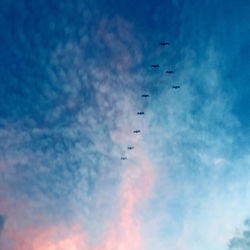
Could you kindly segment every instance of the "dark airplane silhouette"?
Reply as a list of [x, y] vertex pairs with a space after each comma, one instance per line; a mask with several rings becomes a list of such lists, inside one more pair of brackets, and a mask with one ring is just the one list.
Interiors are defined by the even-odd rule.
[[137, 112], [138, 115], [144, 115], [144, 112]]
[[160, 65], [151, 65], [151, 67], [156, 68], [160, 67]]
[[171, 74], [175, 72], [172, 70], [170, 70], [165, 72], [168, 74]]
[[142, 94], [141, 97], [145, 97], [145, 98], [150, 96], [147, 94]]
[[121, 160], [126, 160], [128, 158], [126, 157], [121, 157]]
[[134, 147], [130, 146], [127, 148], [130, 150], [134, 149]]
[[134, 130], [133, 133], [140, 133], [142, 131], [138, 130]]
[[160, 45], [165, 46], [165, 45], [169, 45], [169, 43], [167, 42], [160, 42]]
[[180, 88], [180, 86], [172, 86], [172, 88], [176, 89]]

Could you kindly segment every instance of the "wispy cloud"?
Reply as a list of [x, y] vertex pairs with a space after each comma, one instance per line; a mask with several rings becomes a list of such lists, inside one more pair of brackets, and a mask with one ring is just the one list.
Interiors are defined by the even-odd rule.
[[[95, 37], [89, 37], [78, 42], [69, 41], [63, 46], [59, 46], [51, 55], [47, 69], [48, 79], [43, 92], [49, 102], [55, 103], [44, 116], [40, 124], [32, 117], [22, 118], [16, 123], [5, 123], [0, 135], [2, 140], [7, 142], [1, 147], [8, 166], [2, 173], [3, 184], [7, 193], [1, 192], [2, 199], [13, 200], [6, 203], [7, 207], [14, 203], [21, 205], [27, 202], [27, 210], [31, 212], [29, 220], [25, 222], [19, 218], [19, 226], [14, 226], [13, 221], [17, 218], [17, 214], [22, 214], [22, 209], [8, 210], [4, 209], [9, 219], [6, 236], [14, 242], [14, 249], [81, 249], [85, 248], [92, 249], [141, 249], [143, 244], [140, 228], [140, 220], [135, 215], [136, 209], [139, 204], [147, 199], [153, 184], [154, 172], [150, 161], [140, 147], [140, 137], [133, 134], [133, 129], [146, 129], [147, 125], [135, 114], [139, 109], [140, 92], [136, 93], [138, 87], [134, 86], [134, 79], [138, 78], [138, 72], [132, 73], [133, 66], [141, 62], [139, 43], [133, 38], [131, 24], [116, 16], [113, 20], [101, 20]], [[100, 52], [107, 53], [107, 57], [93, 60], [91, 56], [86, 54], [85, 47], [94, 44], [96, 49], [95, 56]], [[128, 164], [121, 164], [120, 159], [121, 155], [125, 154], [129, 144], [135, 145], [135, 152], [128, 156]], [[53, 226], [62, 223], [78, 221], [79, 230], [70, 229], [63, 226]], [[45, 216], [49, 216], [39, 228], [36, 224]], [[83, 240], [81, 235], [87, 235], [88, 241]], [[20, 233], [21, 223], [26, 229]], [[41, 214], [41, 218], [36, 218], [37, 213]], [[96, 235], [95, 242], [91, 237]], [[108, 62], [112, 64], [107, 68]]]
[[[210, 26], [211, 15], [202, 16], [201, 3], [172, 1], [178, 14], [170, 23], [179, 23], [170, 28], [169, 34], [156, 34], [144, 30], [131, 20], [127, 21], [118, 14], [112, 16], [104, 3], [74, 1], [67, 3], [63, 1], [51, 6], [45, 2], [38, 6], [31, 3], [17, 5], [16, 10], [19, 16], [18, 30], [12, 34], [10, 30], [17, 30], [15, 24], [11, 24], [4, 38], [10, 37], [14, 57], [9, 57], [4, 77], [5, 83], [1, 87], [9, 98], [1, 99], [0, 138], [0, 212], [6, 218], [0, 242], [8, 250], [82, 249], [97, 250], [192, 249], [225, 249], [236, 225], [249, 215], [249, 150], [240, 143], [246, 135], [242, 131], [241, 117], [234, 110], [238, 94], [234, 87], [233, 79], [227, 77], [228, 57], [227, 49], [222, 48], [223, 37], [217, 36], [222, 24], [216, 15], [215, 25]], [[152, 13], [153, 24], [160, 23], [162, 10], [165, 3], [156, 7]], [[158, 45], [163, 36], [173, 38], [169, 47], [165, 48]], [[231, 240], [231, 248], [244, 244], [245, 235]], [[205, 1], [202, 6], [209, 12], [214, 6], [214, 2]], [[151, 62], [161, 64], [160, 70], [151, 71]], [[165, 68], [176, 70], [172, 76], [164, 74]], [[173, 83], [182, 86], [179, 90], [171, 89]], [[145, 111], [145, 117], [135, 115], [139, 111]], [[140, 96], [144, 93], [151, 95], [145, 100]], [[138, 136], [132, 132], [136, 129], [142, 130]], [[149, 10], [150, 3], [140, 7]], [[121, 156], [127, 156], [127, 161], [120, 161]], [[129, 145], [136, 147], [130, 151], [126, 150]], [[6, 15], [2, 19], [10, 23]], [[165, 26], [164, 22], [156, 28]]]

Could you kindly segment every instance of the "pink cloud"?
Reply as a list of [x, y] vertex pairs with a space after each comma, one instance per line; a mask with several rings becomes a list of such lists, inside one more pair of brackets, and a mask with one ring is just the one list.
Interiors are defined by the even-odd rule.
[[37, 227], [29, 228], [23, 232], [18, 233], [14, 232], [8, 232], [6, 233], [13, 242], [13, 250], [81, 250], [88, 249], [86, 242], [86, 238], [84, 233], [77, 226], [73, 226], [70, 230], [65, 227], [61, 226], [56, 226], [58, 227], [53, 227], [45, 230]]
[[[46, 229], [44, 226], [25, 229], [21, 232], [11, 231], [5, 232], [14, 244], [13, 250], [95, 250], [141, 250], [145, 248], [143, 238], [141, 231], [141, 222], [138, 216], [136, 215], [137, 209], [140, 209], [149, 196], [154, 183], [155, 175], [153, 166], [143, 151], [138, 147], [133, 152], [135, 155], [133, 164], [128, 161], [128, 165], [124, 165], [124, 170], [122, 176], [122, 180], [119, 191], [118, 209], [117, 218], [107, 223], [107, 231], [100, 243], [96, 241], [93, 247], [88, 244], [89, 240], [88, 235], [78, 227], [74, 226], [71, 229], [64, 226], [50, 226]], [[118, 68], [122, 70], [122, 75], [126, 81], [130, 79], [130, 75], [123, 73], [128, 71], [133, 65], [135, 60], [133, 54], [136, 54], [136, 62], [140, 61], [140, 56], [138, 50], [133, 48], [132, 53], [128, 50], [129, 45], [135, 42], [131, 34], [129, 25], [122, 19], [116, 17], [110, 29], [110, 22], [106, 20], [102, 21], [97, 32], [104, 44], [112, 49], [115, 48], [114, 58], [112, 60]], [[133, 118], [127, 122], [128, 118], [128, 114], [134, 114], [130, 98], [115, 103], [120, 105], [114, 111], [121, 109], [123, 112], [116, 121], [116, 129], [111, 132], [111, 137], [114, 143], [122, 145], [127, 145], [130, 141], [134, 145], [138, 144], [140, 139], [140, 135], [134, 135], [130, 127], [133, 124], [137, 124], [137, 120]], [[110, 88], [104, 89], [101, 95], [105, 97], [109, 92]], [[130, 131], [131, 137], [128, 138], [127, 131]], [[103, 99], [99, 103], [104, 104]], [[109, 78], [107, 81], [110, 84]]]
[[136, 210], [148, 197], [152, 188], [155, 179], [152, 165], [142, 151], [139, 151], [137, 157], [138, 157], [138, 161], [136, 165], [126, 165], [123, 176], [123, 180], [121, 185], [119, 205], [120, 205], [120, 211], [119, 216], [120, 220], [116, 223], [117, 222], [111, 222], [111, 228], [106, 237], [103, 244], [95, 248], [94, 250], [126, 250], [124, 249], [135, 250], [144, 249], [143, 240], [140, 230], [140, 221], [135, 214]]
[[138, 41], [132, 36], [132, 29], [133, 29], [132, 25], [119, 16], [117, 16], [110, 20], [103, 18], [99, 25], [97, 32], [98, 37], [103, 44], [114, 52], [113, 55], [112, 61], [116, 60], [115, 67], [119, 71], [129, 70], [133, 65], [134, 67], [135, 62], [141, 62], [141, 57], [140, 53], [136, 49], [139, 45]]
[[4, 162], [0, 162], [0, 172], [5, 170], [6, 166], [7, 167], [5, 163]]
[[145, 249], [143, 239], [141, 232], [141, 224], [140, 220], [136, 214], [136, 210], [142, 206], [149, 196], [155, 179], [154, 174], [153, 167], [141, 150], [138, 150], [137, 163], [125, 166], [121, 183], [119, 197], [119, 211], [117, 219], [109, 222], [107, 232], [102, 241], [92, 246], [88, 245], [89, 238], [79, 226], [66, 227], [61, 225], [57, 226], [51, 226], [47, 228], [42, 227], [30, 227], [21, 231], [17, 231], [5, 230], [4, 235], [5, 236], [11, 239], [13, 246], [10, 250], [129, 250], [140, 250]]

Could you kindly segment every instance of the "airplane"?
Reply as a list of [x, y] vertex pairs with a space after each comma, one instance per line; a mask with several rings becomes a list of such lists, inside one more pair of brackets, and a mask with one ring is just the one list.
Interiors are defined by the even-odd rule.
[[171, 74], [175, 72], [172, 70], [168, 70], [170, 71], [166, 71], [166, 73]]
[[172, 86], [172, 88], [176, 89], [180, 88], [180, 86]]
[[151, 65], [151, 67], [156, 68], [160, 67], [160, 65]]
[[167, 42], [160, 42], [160, 45], [165, 46], [165, 45], [169, 45], [169, 43]]
[[121, 160], [127, 160], [127, 157], [121, 157]]
[[138, 130], [134, 130], [133, 133], [140, 133], [142, 131]]
[[141, 97], [145, 97], [145, 98], [150, 96], [147, 94], [142, 94]]
[[138, 115], [144, 115], [144, 112], [137, 112]]
[[129, 146], [128, 149], [131, 150], [135, 148], [133, 146]]

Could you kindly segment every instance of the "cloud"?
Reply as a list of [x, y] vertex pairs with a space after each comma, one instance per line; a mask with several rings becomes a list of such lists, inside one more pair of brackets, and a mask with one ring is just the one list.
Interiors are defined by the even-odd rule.
[[250, 220], [248, 219], [247, 219], [244, 224], [246, 228], [245, 229], [244, 231], [237, 236], [233, 237], [230, 241], [229, 245], [229, 249], [236, 250], [246, 250], [250, 249]]
[[119, 193], [119, 200], [120, 210], [117, 221], [111, 223], [111, 228], [105, 239], [103, 245], [101, 245], [100, 249], [111, 250], [119, 249], [121, 250], [126, 249], [137, 250], [141, 249], [145, 249], [145, 243], [141, 231], [141, 224], [140, 220], [136, 215], [136, 210], [149, 198], [154, 182], [154, 170], [152, 165], [149, 161], [144, 153], [140, 150], [138, 150], [137, 157], [137, 161], [133, 164], [126, 164]]
[[142, 206], [148, 199], [154, 182], [154, 172], [153, 167], [143, 152], [139, 150], [138, 154], [138, 158], [136, 162], [127, 164], [122, 175], [122, 181], [119, 190], [119, 206], [118, 213], [115, 219], [108, 222], [107, 226], [107, 230], [102, 240], [97, 244], [97, 239], [90, 239], [88, 234], [83, 232], [83, 231], [78, 225], [60, 226], [47, 225], [46, 227], [30, 227], [17, 231], [9, 230], [4, 234], [10, 238], [13, 245], [13, 249], [18, 250], [55, 250], [59, 249], [80, 250], [84, 249], [93, 250], [115, 250], [117, 249], [122, 250], [126, 249], [137, 250], [145, 249], [144, 240], [141, 233], [141, 224], [140, 220], [136, 215], [136, 210]]
[[0, 164], [0, 173], [2, 170], [3, 172], [6, 167], [6, 164], [2, 162]]
[[[204, 23], [199, 21], [195, 26], [200, 30], [202, 34], [196, 34], [193, 28], [192, 14], [196, 11], [189, 6], [189, 11], [183, 10], [188, 16], [184, 25], [183, 33], [186, 33], [187, 39], [180, 38], [181, 45], [180, 54], [181, 59], [175, 64], [176, 74], [173, 78], [155, 84], [159, 89], [157, 98], [152, 98], [148, 113], [150, 129], [144, 138], [147, 145], [148, 154], [155, 164], [158, 178], [154, 191], [155, 199], [151, 200], [152, 218], [157, 213], [157, 220], [156, 233], [149, 243], [149, 249], [155, 247], [155, 238], [157, 238], [158, 249], [166, 249], [167, 244], [172, 249], [225, 249], [228, 241], [232, 234], [232, 230], [240, 219], [248, 214], [249, 208], [248, 194], [249, 177], [249, 152], [248, 147], [242, 147], [239, 138], [244, 137], [239, 117], [234, 112], [234, 102], [237, 97], [233, 89], [235, 82], [225, 79], [224, 68], [228, 64], [225, 59], [226, 51], [221, 48], [216, 36], [212, 33], [202, 32]], [[171, 90], [172, 82], [181, 82], [181, 91], [175, 92]], [[205, 47], [201, 47], [206, 35]], [[200, 8], [200, 2], [196, 6]], [[191, 31], [187, 26], [192, 27]]]
[[13, 247], [12, 249], [17, 250], [73, 250], [88, 249], [86, 243], [86, 237], [82, 231], [76, 226], [72, 226], [70, 229], [63, 226], [52, 226], [49, 228], [44, 230], [44, 229], [36, 227], [26, 229], [21, 232], [7, 232], [7, 235], [12, 239]]
[[[62, 1], [49, 7], [41, 1], [40, 6], [27, 3], [18, 5], [15, 11], [20, 15], [19, 22], [6, 29], [5, 39], [9, 37], [13, 43], [6, 43], [13, 53], [8, 58], [10, 67], [4, 71], [3, 94], [9, 98], [0, 98], [0, 109], [4, 115], [0, 120], [0, 153], [3, 160], [0, 164], [0, 212], [9, 218], [5, 228], [19, 248], [61, 248], [63, 243], [73, 250], [82, 247], [95, 250], [104, 249], [165, 249], [167, 245], [173, 249], [221, 249], [227, 241], [236, 222], [249, 211], [248, 194], [249, 159], [246, 148], [242, 148], [238, 140], [245, 136], [241, 132], [241, 124], [233, 109], [236, 92], [230, 91], [234, 84], [225, 77], [225, 57], [229, 54], [215, 38], [221, 33], [211, 32], [211, 16], [201, 15], [201, 3], [172, 1], [178, 9], [183, 8], [171, 22], [172, 8], [157, 7], [156, 25], [161, 13], [174, 25], [167, 25], [164, 20], [155, 30], [172, 26], [170, 30], [180, 30], [177, 24], [181, 19], [180, 38], [174, 37], [169, 48], [156, 47], [165, 32], [160, 31], [156, 36], [148, 31], [140, 33], [141, 29], [117, 15], [109, 15], [94, 2], [75, 1], [68, 3]], [[158, 71], [152, 72], [149, 66], [154, 59], [161, 63], [161, 68], [173, 67], [176, 73], [170, 79]], [[181, 84], [181, 91], [173, 91], [170, 86], [176, 82]], [[211, 11], [213, 4], [207, 1], [202, 8]], [[131, 131], [138, 128], [142, 130], [142, 135], [134, 136]], [[143, 101], [139, 96], [146, 91], [151, 97]], [[136, 111], [145, 110], [145, 117], [136, 117]], [[213, 31], [225, 31], [224, 27], [213, 25]], [[127, 145], [135, 145], [135, 151], [127, 153]], [[120, 155], [128, 155], [128, 161], [120, 162]], [[77, 227], [69, 226], [77, 221]], [[144, 6], [152, 12], [149, 4]]]
[[[97, 27], [97, 33], [87, 33], [79, 40], [70, 39], [63, 45], [59, 43], [56, 49], [48, 55], [46, 70], [46, 80], [37, 99], [31, 108], [42, 109], [37, 118], [36, 112], [30, 111], [28, 116], [17, 114], [18, 121], [1, 120], [0, 140], [7, 142], [0, 147], [7, 166], [2, 176], [4, 189], [0, 193], [1, 204], [0, 209], [6, 211], [10, 219], [8, 225], [8, 235], [17, 250], [28, 249], [64, 249], [64, 245], [70, 249], [126, 249], [136, 250], [142, 248], [143, 242], [141, 231], [141, 221], [136, 212], [149, 197], [154, 181], [154, 172], [150, 160], [140, 148], [140, 136], [133, 135], [133, 130], [139, 128], [145, 131], [148, 125], [135, 114], [140, 106], [140, 92], [136, 93], [140, 88], [134, 85], [135, 80], [140, 79], [140, 72], [134, 71], [133, 67], [141, 61], [140, 45], [133, 36], [133, 27], [117, 15], [111, 20], [104, 18], [89, 28]], [[135, 152], [131, 152], [128, 163], [121, 164], [120, 157], [131, 143], [135, 145]], [[63, 225], [76, 221], [79, 229], [69, 228]], [[29, 95], [33, 95], [32, 90], [24, 85], [21, 90]], [[89, 52], [88, 47], [93, 43], [96, 47], [96, 51]], [[21, 104], [21, 110], [27, 105], [25, 101]], [[28, 220], [21, 216], [29, 213]]]

